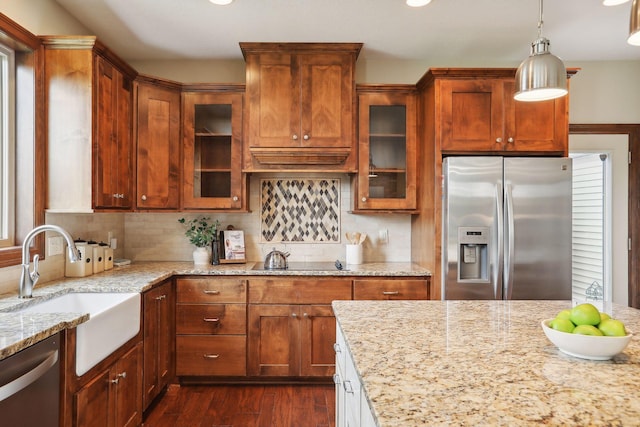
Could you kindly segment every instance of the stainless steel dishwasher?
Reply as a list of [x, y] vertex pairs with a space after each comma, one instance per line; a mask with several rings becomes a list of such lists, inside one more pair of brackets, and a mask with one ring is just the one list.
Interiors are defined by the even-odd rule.
[[60, 375], [60, 364], [59, 360], [60, 340], [59, 334], [57, 334], [0, 361], [0, 417], [2, 426], [39, 427], [59, 426]]

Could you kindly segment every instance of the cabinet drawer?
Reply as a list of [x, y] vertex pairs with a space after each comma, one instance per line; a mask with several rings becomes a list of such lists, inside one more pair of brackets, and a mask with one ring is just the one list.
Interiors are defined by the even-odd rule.
[[205, 278], [207, 279], [186, 278], [184, 279], [177, 279], [177, 303], [242, 303], [246, 302], [246, 280], [241, 279]]
[[246, 376], [246, 336], [176, 336], [176, 375], [181, 376]]
[[364, 280], [354, 280], [354, 300], [420, 300], [429, 299], [428, 294], [429, 280], [420, 279], [418, 280], [413, 279], [391, 280], [368, 279]]
[[329, 304], [334, 300], [350, 300], [352, 291], [352, 283], [351, 279], [336, 279], [332, 278], [322, 279], [290, 279], [275, 278], [271, 279], [251, 279], [249, 286], [249, 303], [282, 304]]
[[178, 304], [176, 308], [176, 334], [204, 334], [208, 335], [213, 334], [217, 335], [226, 334], [244, 335], [246, 332], [246, 304]]

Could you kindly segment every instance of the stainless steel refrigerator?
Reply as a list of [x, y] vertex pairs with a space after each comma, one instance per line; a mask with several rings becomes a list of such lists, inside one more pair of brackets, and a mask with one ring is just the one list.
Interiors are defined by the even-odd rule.
[[442, 299], [571, 299], [572, 213], [572, 164], [570, 158], [453, 157], [444, 158], [443, 168], [442, 281]]

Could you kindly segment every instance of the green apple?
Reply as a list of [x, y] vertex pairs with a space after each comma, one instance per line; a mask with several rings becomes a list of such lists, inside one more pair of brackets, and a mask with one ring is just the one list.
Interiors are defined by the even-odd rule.
[[600, 318], [600, 322], [604, 322], [603, 321], [611, 318], [607, 313], [601, 312], [600, 314], [601, 320]]
[[624, 325], [621, 321], [614, 319], [609, 318], [600, 322], [598, 329], [606, 336], [626, 336], [626, 330]]
[[571, 311], [572, 310], [566, 309], [559, 312], [556, 317], [558, 319], [565, 319], [569, 320], [570, 319]]
[[592, 325], [579, 325], [574, 328], [574, 329], [572, 333], [577, 334], [585, 335], [598, 336], [603, 336], [603, 334], [599, 329]]
[[584, 303], [575, 306], [571, 310], [570, 319], [576, 326], [583, 325], [596, 325], [600, 323], [600, 313], [598, 309], [593, 305], [589, 303]]
[[569, 319], [561, 318], [556, 317], [556, 318], [551, 321], [550, 323], [550, 327], [555, 330], [557, 330], [563, 332], [572, 333], [575, 327], [575, 326]]

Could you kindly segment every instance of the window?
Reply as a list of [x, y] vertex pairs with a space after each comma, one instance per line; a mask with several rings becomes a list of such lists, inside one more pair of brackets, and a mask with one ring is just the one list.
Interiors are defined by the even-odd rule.
[[[4, 15], [0, 12], [0, 268], [19, 265], [21, 261], [21, 241], [37, 225], [44, 223], [45, 182], [45, 144], [44, 99], [44, 85], [37, 71], [42, 69], [40, 52], [41, 40]], [[35, 244], [31, 249], [32, 253], [39, 253], [43, 259], [44, 236], [40, 235], [35, 238]]]
[[15, 119], [14, 115], [15, 97], [15, 68], [14, 53], [12, 49], [0, 44], [0, 247], [14, 246], [15, 237], [15, 199], [14, 195], [15, 183], [15, 131], [14, 127]]

